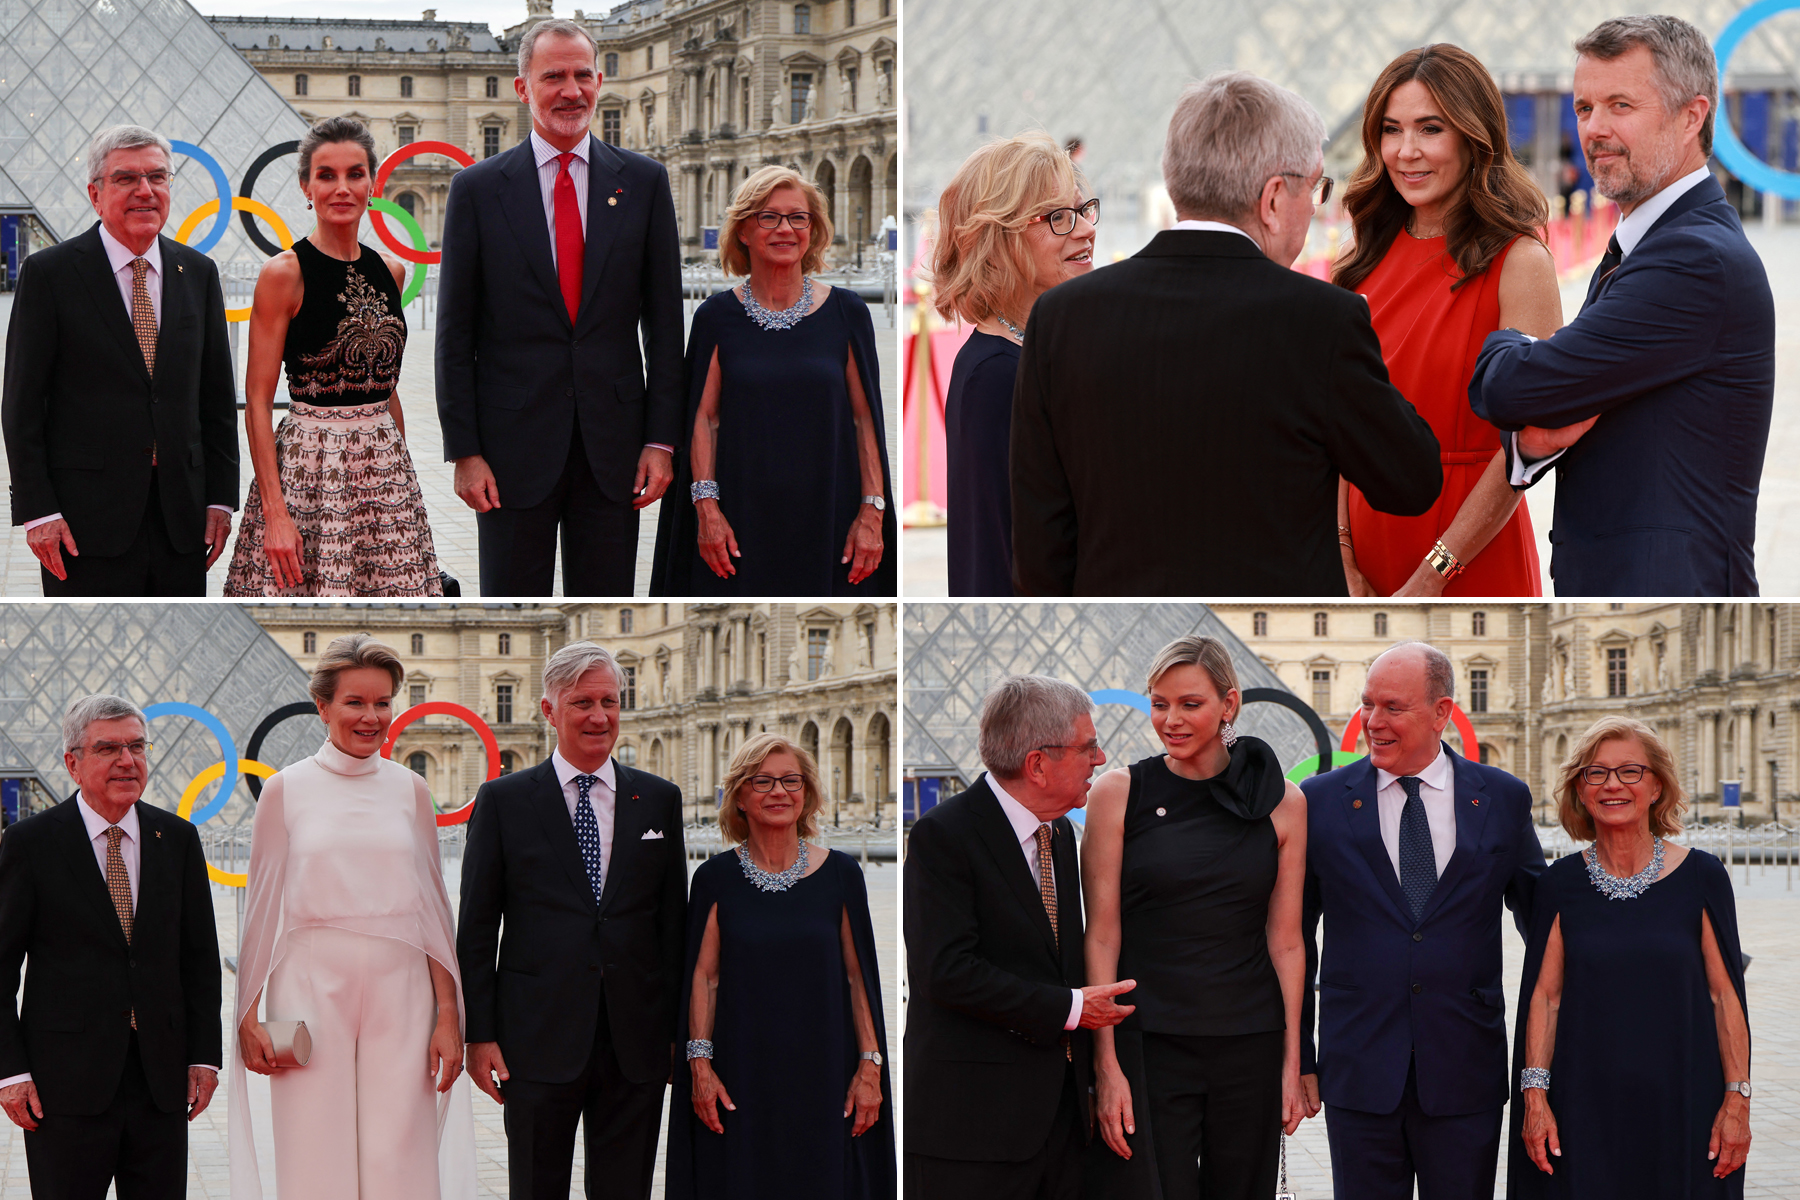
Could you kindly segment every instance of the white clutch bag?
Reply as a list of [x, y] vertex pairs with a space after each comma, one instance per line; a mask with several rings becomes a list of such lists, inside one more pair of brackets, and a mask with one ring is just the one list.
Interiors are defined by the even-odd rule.
[[304, 1021], [270, 1021], [262, 1024], [272, 1040], [277, 1067], [304, 1067], [309, 1062], [312, 1049], [312, 1039]]

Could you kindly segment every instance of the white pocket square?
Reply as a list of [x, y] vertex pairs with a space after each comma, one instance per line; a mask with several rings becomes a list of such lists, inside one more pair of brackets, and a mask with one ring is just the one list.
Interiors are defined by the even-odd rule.
[[664, 835], [661, 831], [653, 830], [649, 830], [644, 833], [641, 840], [663, 839]]

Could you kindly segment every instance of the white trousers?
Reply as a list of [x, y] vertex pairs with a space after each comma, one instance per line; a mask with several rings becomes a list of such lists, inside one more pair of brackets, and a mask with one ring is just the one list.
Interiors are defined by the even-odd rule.
[[427, 955], [405, 942], [327, 927], [308, 927], [289, 933], [285, 953], [273, 972], [267, 988], [267, 1020], [305, 1020], [314, 1045], [308, 1066], [278, 1070], [270, 1081], [278, 1200], [440, 1200], [436, 1095], [427, 1066], [436, 1008]]

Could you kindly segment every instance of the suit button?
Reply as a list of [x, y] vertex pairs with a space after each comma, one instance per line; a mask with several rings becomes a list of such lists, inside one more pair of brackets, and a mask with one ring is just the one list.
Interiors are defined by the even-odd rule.
[[1411, 985], [1411, 990], [1414, 994], [1418, 994], [1422, 992], [1422, 985], [1416, 982]]
[[1421, 932], [1415, 932], [1411, 936], [1412, 940], [1416, 942], [1422, 942], [1423, 938]]

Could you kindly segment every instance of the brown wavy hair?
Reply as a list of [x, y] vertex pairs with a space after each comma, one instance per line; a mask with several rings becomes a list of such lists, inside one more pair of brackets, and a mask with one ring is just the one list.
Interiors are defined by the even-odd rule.
[[1492, 76], [1476, 57], [1456, 46], [1440, 42], [1404, 52], [1384, 69], [1372, 88], [1361, 121], [1364, 158], [1351, 177], [1343, 202], [1352, 222], [1354, 241], [1333, 267], [1332, 283], [1353, 291], [1383, 259], [1413, 210], [1392, 184], [1381, 155], [1381, 128], [1391, 94], [1401, 85], [1416, 80], [1428, 87], [1442, 116], [1462, 135], [1471, 159], [1471, 178], [1449, 207], [1445, 226], [1446, 250], [1461, 276], [1452, 285], [1453, 291], [1487, 271], [1501, 251], [1516, 237], [1527, 236], [1542, 242], [1539, 231], [1548, 221], [1548, 204], [1540, 189], [1510, 150], [1503, 98]]

